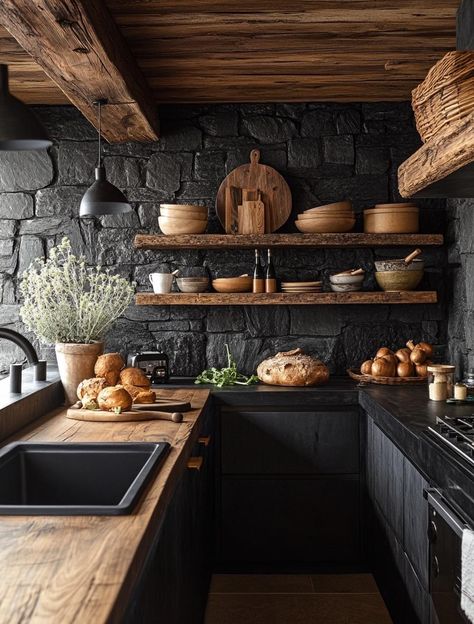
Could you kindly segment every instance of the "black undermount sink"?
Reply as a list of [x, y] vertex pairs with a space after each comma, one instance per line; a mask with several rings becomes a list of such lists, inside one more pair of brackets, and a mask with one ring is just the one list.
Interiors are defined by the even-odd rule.
[[30, 443], [18, 442], [7, 446], [0, 451], [0, 515], [109, 515], [130, 514], [141, 492], [167, 454], [169, 443]]

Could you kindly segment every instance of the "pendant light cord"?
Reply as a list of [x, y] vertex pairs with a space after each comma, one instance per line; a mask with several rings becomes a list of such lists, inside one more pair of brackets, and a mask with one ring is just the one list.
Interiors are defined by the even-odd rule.
[[99, 125], [98, 132], [99, 136], [98, 137], [98, 167], [102, 167], [101, 156], [101, 102], [99, 99], [98, 104], [98, 127]]

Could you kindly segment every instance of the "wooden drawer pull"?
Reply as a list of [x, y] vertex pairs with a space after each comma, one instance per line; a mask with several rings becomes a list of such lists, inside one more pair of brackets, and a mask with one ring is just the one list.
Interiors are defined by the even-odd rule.
[[200, 471], [203, 465], [203, 457], [198, 456], [200, 457], [190, 457], [187, 463], [187, 467], [188, 469]]
[[211, 441], [211, 436], [202, 436], [198, 438], [198, 443], [204, 445], [202, 446], [208, 447]]

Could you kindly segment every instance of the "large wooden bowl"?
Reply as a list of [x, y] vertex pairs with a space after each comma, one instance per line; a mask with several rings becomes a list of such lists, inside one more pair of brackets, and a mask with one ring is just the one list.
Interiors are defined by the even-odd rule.
[[207, 214], [203, 214], [196, 212], [192, 210], [182, 210], [178, 211], [170, 208], [166, 208], [162, 206], [160, 209], [161, 216], [168, 218], [199, 220], [202, 221], [207, 221]]
[[161, 215], [158, 219], [160, 229], [163, 234], [167, 235], [190, 234], [199, 234], [204, 233], [207, 227], [207, 221], [192, 219], [168, 218]]
[[424, 271], [413, 271], [388, 271], [376, 272], [375, 275], [376, 280], [381, 289], [385, 291], [410, 291], [415, 289], [418, 285], [423, 277]]
[[212, 281], [212, 285], [214, 289], [218, 292], [223, 293], [234, 293], [251, 292], [252, 288], [253, 280], [253, 276], [241, 276], [243, 277], [222, 278], [218, 278]]
[[195, 205], [191, 204], [160, 204], [160, 208], [170, 209], [179, 212], [183, 211], [187, 212], [191, 211], [196, 213], [207, 217], [208, 213], [208, 210], [206, 206]]
[[299, 231], [305, 233], [338, 233], [349, 232], [355, 226], [355, 218], [351, 217], [347, 218], [342, 218], [322, 217], [318, 218], [299, 220], [295, 221], [295, 224]]

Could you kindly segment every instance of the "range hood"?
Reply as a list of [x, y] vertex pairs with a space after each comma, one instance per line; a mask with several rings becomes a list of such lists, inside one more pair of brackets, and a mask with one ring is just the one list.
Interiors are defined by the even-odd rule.
[[[470, 115], [448, 126], [442, 131], [426, 141], [423, 146], [403, 163], [398, 168], [398, 183], [401, 196], [407, 198], [474, 198], [474, 110]], [[474, 51], [474, 0], [463, 0], [457, 13], [457, 51]]]

